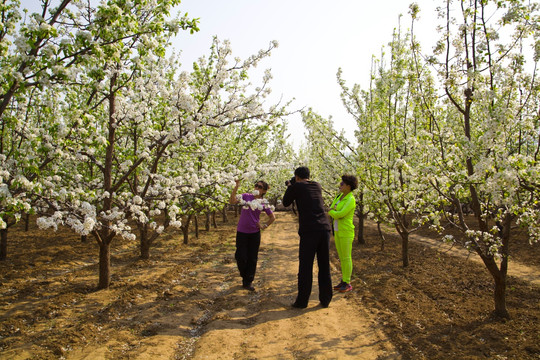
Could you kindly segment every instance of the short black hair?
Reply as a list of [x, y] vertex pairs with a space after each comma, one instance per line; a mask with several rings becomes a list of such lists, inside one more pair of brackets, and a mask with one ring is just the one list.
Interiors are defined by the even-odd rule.
[[299, 167], [294, 171], [294, 175], [295, 175], [302, 179], [309, 179], [310, 177], [310, 171], [308, 167], [302, 166], [303, 167]]
[[358, 181], [356, 177], [352, 175], [343, 175], [341, 178], [343, 182], [351, 187], [351, 191], [357, 189], [358, 187]]
[[260, 184], [262, 185], [263, 189], [267, 191], [269, 188], [269, 184], [262, 180], [258, 180], [260, 181], [255, 182], [255, 185]]

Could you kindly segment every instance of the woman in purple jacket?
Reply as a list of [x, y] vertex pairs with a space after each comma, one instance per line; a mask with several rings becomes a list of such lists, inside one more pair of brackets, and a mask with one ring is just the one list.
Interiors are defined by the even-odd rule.
[[[253, 193], [236, 194], [241, 180], [236, 180], [236, 184], [230, 196], [229, 203], [243, 205], [237, 227], [235, 259], [242, 279], [242, 285], [244, 289], [254, 291], [253, 282], [256, 270], [261, 237], [260, 230], [265, 229], [275, 221], [275, 216], [267, 200], [263, 198], [269, 187], [267, 183], [263, 181], [256, 181]], [[260, 215], [263, 210], [268, 216], [268, 221], [262, 224], [260, 220]]]

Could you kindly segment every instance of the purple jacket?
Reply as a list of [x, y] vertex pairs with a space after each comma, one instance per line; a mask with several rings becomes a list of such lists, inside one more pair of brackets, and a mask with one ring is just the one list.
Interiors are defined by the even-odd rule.
[[[242, 208], [239, 220], [237, 227], [237, 232], [248, 233], [255, 233], [260, 231], [257, 225], [260, 219], [261, 210], [257, 209], [253, 209], [248, 205], [242, 206]], [[248, 193], [244, 193], [242, 196], [243, 201], [248, 202], [255, 200], [255, 195]], [[272, 210], [267, 205], [263, 205], [263, 211], [268, 215], [272, 215]]]

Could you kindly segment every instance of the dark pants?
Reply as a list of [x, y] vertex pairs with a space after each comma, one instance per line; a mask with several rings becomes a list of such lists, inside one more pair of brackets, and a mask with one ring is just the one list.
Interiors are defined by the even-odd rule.
[[298, 286], [298, 294], [295, 303], [300, 306], [304, 307], [308, 304], [311, 292], [313, 279], [313, 263], [316, 254], [319, 271], [318, 273], [319, 295], [319, 299], [322, 305], [328, 305], [332, 298], [333, 291], [331, 281], [329, 257], [330, 231], [319, 231], [300, 234], [299, 259]]
[[235, 257], [240, 274], [243, 280], [243, 285], [248, 285], [252, 283], [255, 275], [261, 238], [261, 232], [253, 233], [247, 233], [237, 232], [236, 239], [236, 248]]

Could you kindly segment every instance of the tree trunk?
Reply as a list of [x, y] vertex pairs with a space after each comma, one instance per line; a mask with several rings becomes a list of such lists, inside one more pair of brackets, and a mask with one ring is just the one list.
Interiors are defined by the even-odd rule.
[[224, 224], [228, 222], [227, 209], [227, 205], [225, 205], [222, 210], [223, 224], [224, 222]]
[[515, 216], [509, 214], [505, 216], [503, 220], [502, 229], [500, 233], [502, 241], [502, 257], [500, 266], [501, 283], [499, 287], [496, 280], [495, 289], [495, 309], [496, 314], [502, 317], [508, 318], [509, 314], [506, 307], [506, 296], [507, 274], [508, 269], [509, 247], [510, 236], [511, 230], [511, 226]]
[[196, 214], [194, 217], [195, 233], [195, 235], [198, 240], [199, 237], [199, 228], [198, 217]]
[[507, 310], [506, 303], [506, 276], [501, 275], [495, 278], [494, 277], [495, 283], [494, 299], [495, 303], [495, 314], [500, 317], [505, 318], [509, 318], [509, 314]]
[[5, 261], [7, 258], [7, 247], [8, 229], [6, 228], [0, 230], [0, 261]]
[[501, 238], [503, 246], [501, 252], [502, 258], [499, 267], [493, 256], [485, 256], [479, 248], [477, 252], [481, 257], [485, 265], [492, 276], [495, 284], [494, 293], [494, 298], [495, 308], [494, 312], [496, 316], [503, 318], [510, 318], [506, 305], [506, 296], [507, 278], [509, 247], [509, 242], [511, 225], [514, 218], [512, 215], [507, 215], [503, 220], [499, 227], [499, 235]]
[[215, 230], [217, 228], [216, 215], [216, 211], [212, 211], [212, 224]]
[[149, 259], [150, 242], [149, 239], [146, 229], [141, 229], [140, 232], [140, 258], [144, 260]]
[[381, 227], [381, 223], [379, 222], [377, 222], [377, 228], [379, 236], [379, 237], [381, 240], [381, 249], [379, 250], [383, 251], [385, 247], [385, 238], [383, 233], [382, 232]]
[[[494, 313], [498, 316], [504, 318], [508, 318], [509, 314], [506, 307], [506, 284], [507, 276], [506, 272], [499, 269], [495, 260], [493, 256], [485, 256], [480, 249], [476, 249], [477, 254], [481, 257], [485, 265], [492, 277], [495, 283], [494, 296], [495, 308]], [[501, 268], [506, 268], [506, 265], [501, 264]], [[506, 264], [506, 260], [503, 259], [502, 262]]]
[[409, 250], [408, 252], [409, 246], [409, 235], [406, 231], [401, 234], [402, 242], [402, 259], [403, 267], [407, 267], [409, 264]]
[[184, 239], [183, 243], [187, 245], [189, 240], [189, 227], [191, 219], [193, 215], [189, 215], [184, 223], [181, 227], [183, 235], [183, 239]]
[[[113, 167], [113, 162], [115, 150], [115, 135], [117, 126], [115, 118], [115, 113], [116, 109], [115, 102], [115, 90], [117, 78], [117, 74], [113, 73], [109, 86], [109, 94], [108, 101], [109, 105], [108, 132], [107, 144], [105, 154], [105, 159], [103, 169], [103, 190], [109, 193], [109, 196], [104, 198], [102, 212], [106, 212], [112, 209], [112, 201], [113, 193], [112, 189]], [[107, 220], [100, 232], [95, 233], [100, 248], [99, 257], [99, 274], [98, 289], [105, 289], [109, 287], [110, 283], [111, 268], [110, 259], [110, 245], [115, 235], [110, 230], [111, 221]]]
[[359, 223], [358, 227], [357, 240], [358, 244], [362, 244], [362, 245], [366, 243], [365, 241], [364, 232], [364, 217], [365, 216], [361, 215], [359, 217]]
[[110, 243], [107, 241], [102, 241], [99, 245], [100, 250], [99, 253], [99, 276], [98, 289], [107, 289], [110, 285], [110, 268], [111, 270], [110, 261]]
[[189, 233], [189, 228], [186, 224], [186, 226], [182, 226], [183, 239], [183, 243], [187, 245], [189, 242], [189, 236], [188, 231]]
[[364, 194], [362, 190], [359, 197], [358, 212], [359, 223], [358, 227], [357, 240], [359, 244], [365, 244], [364, 231], [365, 220], [364, 211], [364, 206], [363, 202]]
[[210, 214], [211, 213], [207, 212], [205, 214], [205, 229], [208, 233], [210, 230]]
[[25, 225], [25, 232], [28, 232], [29, 230], [30, 216], [27, 212], [24, 217]]

